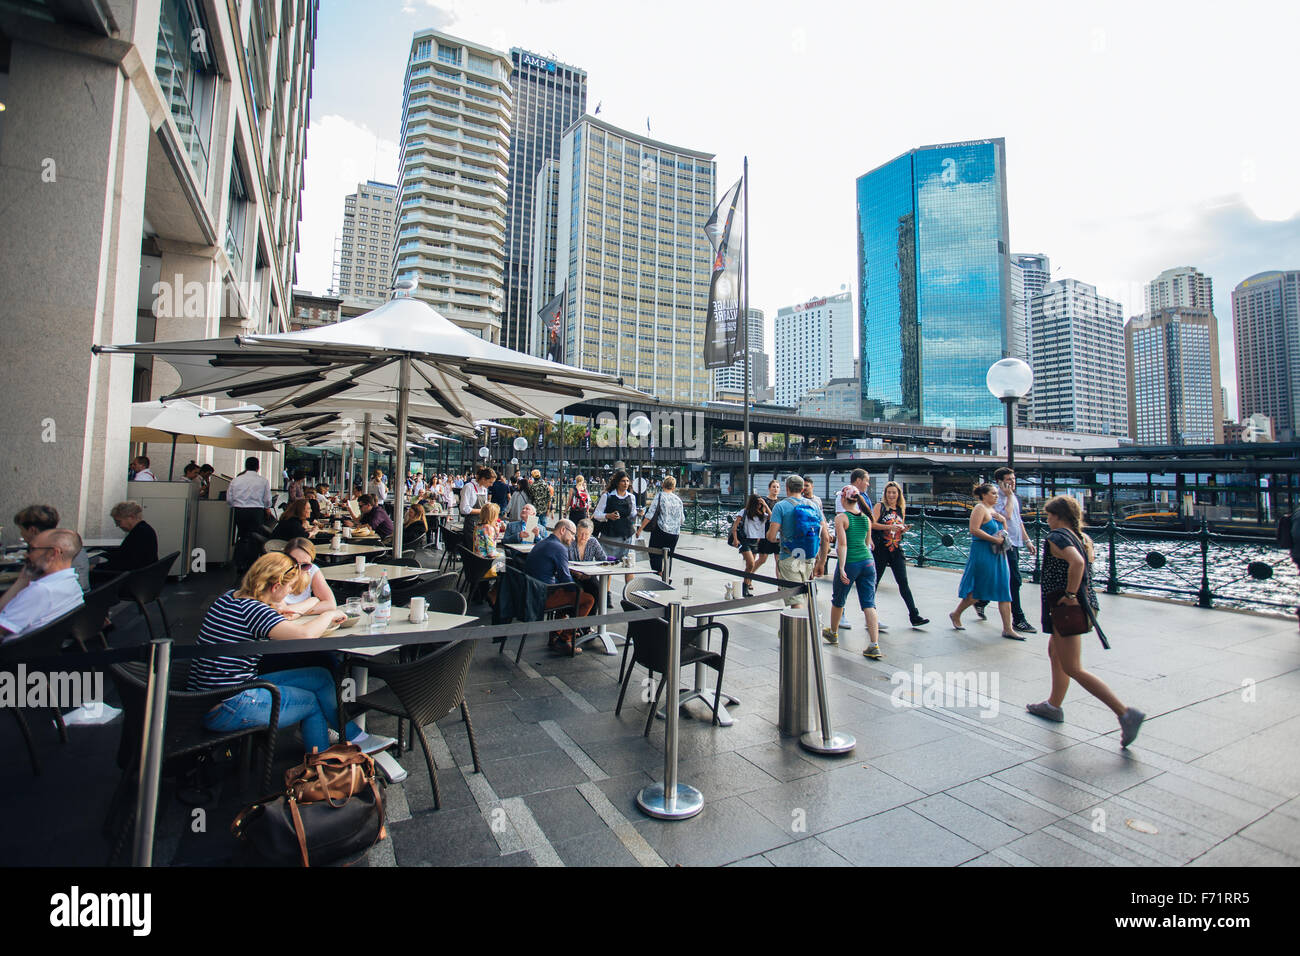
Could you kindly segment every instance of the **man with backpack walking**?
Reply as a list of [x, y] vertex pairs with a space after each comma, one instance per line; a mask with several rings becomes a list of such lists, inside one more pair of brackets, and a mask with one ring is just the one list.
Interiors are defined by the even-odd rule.
[[[817, 506], [803, 496], [804, 480], [796, 475], [791, 475], [786, 482], [787, 496], [773, 506], [766, 537], [769, 542], [780, 542], [777, 564], [778, 578], [792, 582], [803, 583], [823, 574], [829, 547], [829, 535], [824, 517]], [[805, 595], [801, 593], [785, 599], [789, 607], [804, 607]]]

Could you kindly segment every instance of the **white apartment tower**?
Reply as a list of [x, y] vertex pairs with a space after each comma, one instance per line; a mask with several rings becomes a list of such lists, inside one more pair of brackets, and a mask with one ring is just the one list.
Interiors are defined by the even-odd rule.
[[855, 344], [854, 312], [851, 293], [847, 291], [832, 296], [815, 298], [805, 303], [779, 308], [775, 325], [775, 402], [784, 406], [795, 406], [806, 392], [827, 385], [832, 379], [852, 379], [858, 354]]
[[1128, 435], [1128, 415], [1124, 356], [1123, 313], [1120, 302], [1098, 295], [1095, 286], [1070, 278], [1048, 283], [1031, 302], [1031, 364], [1035, 377], [1033, 389], [1033, 420], [1038, 424], [1068, 431], [1122, 437]]
[[368, 181], [358, 185], [357, 191], [345, 198], [344, 217], [341, 238], [337, 295], [348, 303], [376, 307], [389, 299], [397, 187], [390, 184]]
[[1186, 307], [1196, 309], [1213, 310], [1212, 280], [1193, 267], [1185, 266], [1165, 270], [1145, 287], [1145, 312], [1150, 316], [1163, 309]]
[[512, 113], [511, 60], [510, 55], [429, 29], [413, 35], [404, 84], [396, 234], [391, 275], [394, 281], [413, 278], [419, 282], [414, 294], [458, 325], [490, 341], [499, 342], [504, 295], [505, 235]]
[[[713, 154], [674, 146], [611, 125], [591, 115], [584, 115], [564, 133], [556, 189], [556, 270], [552, 295], [568, 284], [563, 353], [567, 363], [622, 377], [626, 384], [672, 402], [698, 403], [708, 400], [711, 384], [702, 358], [712, 254], [703, 228], [715, 205], [715, 164]], [[545, 274], [545, 263], [534, 261], [533, 276]], [[535, 195], [542, 198], [546, 190], [540, 184]]]

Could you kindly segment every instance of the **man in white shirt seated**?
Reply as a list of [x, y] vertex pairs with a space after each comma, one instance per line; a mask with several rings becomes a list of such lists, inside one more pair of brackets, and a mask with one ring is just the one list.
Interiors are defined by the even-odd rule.
[[42, 531], [29, 547], [24, 567], [16, 581], [0, 599], [0, 641], [6, 641], [38, 628], [83, 604], [82, 590], [72, 567], [72, 559], [83, 547], [78, 533], [65, 529]]

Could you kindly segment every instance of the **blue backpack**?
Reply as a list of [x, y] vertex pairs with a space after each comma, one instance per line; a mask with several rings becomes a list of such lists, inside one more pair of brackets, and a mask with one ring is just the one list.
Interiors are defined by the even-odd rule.
[[801, 502], [794, 507], [794, 533], [790, 538], [782, 542], [784, 550], [799, 558], [815, 558], [819, 550], [821, 538], [820, 531], [823, 519], [812, 502]]

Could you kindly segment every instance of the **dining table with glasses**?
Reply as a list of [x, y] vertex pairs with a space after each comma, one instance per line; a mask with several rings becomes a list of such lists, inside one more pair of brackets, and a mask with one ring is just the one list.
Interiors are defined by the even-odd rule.
[[391, 550], [387, 546], [366, 544], [345, 544], [337, 551], [330, 547], [318, 548], [316, 555], [317, 562], [321, 564], [337, 565], [343, 562], [350, 562], [360, 555], [369, 559], [375, 556], [387, 553]]
[[326, 581], [357, 583], [378, 582], [385, 572], [390, 582], [426, 575], [436, 574], [434, 570], [428, 568], [367, 562], [361, 575], [356, 572], [355, 564], [342, 564], [323, 569], [321, 572]]
[[[703, 615], [692, 615], [688, 608], [684, 608], [685, 617], [694, 618], [701, 625], [712, 622], [714, 618], [781, 610], [784, 606], [780, 591], [772, 591], [770, 602], [711, 611]], [[695, 676], [693, 689], [679, 699], [679, 706], [684, 706], [688, 702], [699, 698], [711, 712], [713, 707], [714, 688], [706, 686], [706, 665], [697, 662], [694, 668]], [[637, 590], [628, 593], [665, 607], [673, 603], [684, 603], [691, 598], [688, 590], [672, 587], [667, 589]], [[734, 720], [727, 711], [727, 705], [740, 705], [739, 699], [723, 691], [717, 715], [719, 725], [725, 727], [734, 725]], [[667, 716], [662, 708], [657, 715], [661, 719]], [[697, 593], [695, 598], [697, 602], [703, 599]], [[709, 632], [704, 637], [709, 641]]]
[[[604, 562], [596, 561], [570, 561], [568, 565], [570, 572], [578, 572], [596, 580], [598, 588], [598, 596], [592, 613], [596, 615], [604, 615], [607, 609], [610, 579], [615, 574], [625, 575], [633, 572], [617, 561]], [[578, 638], [578, 645], [593, 640], [600, 640], [606, 655], [612, 656], [618, 653], [613, 639], [620, 638], [626, 641], [626, 636], [609, 630], [607, 625], [602, 623], [591, 633]]]

